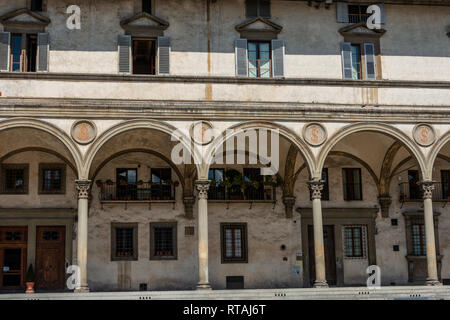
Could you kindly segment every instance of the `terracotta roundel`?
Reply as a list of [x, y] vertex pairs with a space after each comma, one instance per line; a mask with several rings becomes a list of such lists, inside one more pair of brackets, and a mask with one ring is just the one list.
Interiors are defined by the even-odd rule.
[[193, 123], [192, 127], [190, 132], [192, 140], [196, 143], [204, 145], [208, 144], [215, 138], [212, 134], [212, 126], [209, 122], [202, 120], [201, 121], [197, 121]]
[[88, 120], [78, 120], [72, 125], [71, 134], [72, 137], [77, 143], [82, 144], [88, 144], [92, 142], [95, 138], [97, 134], [97, 130], [95, 124], [92, 122]]
[[414, 127], [413, 132], [413, 137], [416, 143], [420, 145], [420, 146], [427, 147], [431, 145], [435, 142], [436, 138], [436, 134], [432, 126], [427, 124], [419, 124]]
[[318, 146], [322, 144], [326, 141], [327, 137], [327, 132], [324, 126], [318, 123], [308, 123], [310, 124], [306, 124], [303, 130], [303, 136], [306, 142], [312, 146]]

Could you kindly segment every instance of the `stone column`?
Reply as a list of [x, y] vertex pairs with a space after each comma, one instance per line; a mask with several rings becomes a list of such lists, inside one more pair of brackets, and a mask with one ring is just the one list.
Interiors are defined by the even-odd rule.
[[209, 281], [209, 277], [208, 270], [209, 266], [208, 255], [208, 202], [207, 202], [210, 183], [208, 180], [197, 180], [196, 185], [198, 192], [198, 248], [199, 270], [199, 279], [197, 289], [211, 289]]
[[435, 233], [434, 230], [434, 219], [432, 203], [432, 193], [435, 187], [435, 181], [421, 181], [420, 183], [423, 189], [424, 209], [424, 218], [426, 238], [426, 246], [427, 264], [428, 276], [426, 281], [426, 285], [434, 286], [435, 285], [440, 285], [438, 278], [437, 265]]
[[312, 202], [313, 218], [314, 240], [315, 266], [315, 270], [316, 278], [314, 284], [314, 288], [325, 288], [329, 286], [326, 281], [325, 264], [324, 244], [323, 231], [322, 213], [321, 204], [321, 192], [324, 186], [323, 181], [313, 180], [308, 182], [311, 192]]
[[76, 185], [78, 192], [78, 208], [77, 241], [77, 263], [79, 267], [79, 272], [80, 280], [79, 287], [75, 288], [75, 292], [80, 293], [89, 292], [89, 289], [87, 279], [87, 262], [88, 240], [88, 199], [91, 182], [90, 180], [77, 180]]

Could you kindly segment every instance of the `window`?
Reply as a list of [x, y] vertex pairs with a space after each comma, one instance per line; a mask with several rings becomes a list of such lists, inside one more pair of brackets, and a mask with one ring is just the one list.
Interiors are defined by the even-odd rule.
[[13, 194], [28, 194], [28, 164], [3, 164], [2, 167], [2, 193]]
[[361, 58], [360, 45], [358, 44], [352, 44], [351, 46], [352, 60], [352, 79], [362, 79], [362, 75]]
[[142, 0], [142, 12], [145, 12], [149, 14], [152, 14], [152, 0]]
[[426, 243], [425, 226], [422, 219], [416, 219], [413, 222], [411, 226], [412, 236], [412, 246], [413, 252], [412, 252], [414, 256], [425, 256], [426, 254]]
[[171, 169], [169, 168], [151, 168], [151, 177], [152, 185], [151, 187], [152, 199], [166, 200], [170, 200], [172, 197], [172, 190]]
[[65, 193], [65, 164], [39, 164], [39, 192], [40, 194], [44, 193], [49, 194], [56, 194]]
[[368, 17], [371, 15], [367, 13], [367, 10], [368, 6], [366, 5], [348, 5], [348, 13], [349, 23], [353, 23], [366, 22]]
[[345, 258], [363, 258], [367, 255], [365, 254], [366, 238], [366, 226], [344, 226], [343, 229], [344, 234], [344, 238]]
[[442, 192], [442, 199], [450, 199], [450, 170], [442, 170], [441, 173]]
[[344, 200], [362, 200], [362, 196], [361, 173], [361, 168], [343, 168], [343, 184], [344, 196]]
[[270, 18], [270, 0], [246, 0], [246, 17], [249, 18], [262, 17], [266, 18]]
[[133, 72], [133, 74], [145, 74], [156, 75], [156, 39], [133, 38], [132, 43]]
[[117, 196], [118, 200], [137, 200], [137, 187], [136, 189], [137, 181], [137, 169], [116, 169], [117, 189]]
[[244, 191], [245, 195], [248, 200], [264, 200], [264, 177], [261, 173], [260, 168], [244, 168], [244, 182], [247, 184]]
[[16, 72], [36, 72], [37, 47], [37, 34], [11, 34], [11, 71]]
[[271, 77], [271, 48], [270, 42], [256, 41], [248, 41], [248, 71], [249, 77], [254, 77], [267, 78]]
[[138, 247], [137, 243], [138, 239], [138, 223], [113, 223], [111, 230], [111, 239], [112, 243], [111, 248], [111, 261], [132, 260], [138, 260]]
[[169, 222], [167, 223], [150, 223], [150, 231], [151, 235], [150, 246], [150, 260], [177, 260], [177, 222]]
[[32, 11], [36, 11], [40, 12], [43, 11], [43, 0], [31, 0], [31, 5], [30, 10]]
[[419, 171], [417, 170], [408, 170], [408, 181], [409, 187], [410, 199], [413, 200], [421, 199], [422, 191], [421, 193], [420, 185], [418, 185], [419, 180]]
[[210, 187], [208, 193], [208, 198], [214, 200], [224, 200], [225, 198], [225, 187], [224, 183], [225, 171], [224, 169], [219, 169], [215, 168], [209, 170], [208, 178], [211, 182]]
[[379, 39], [367, 39], [348, 35], [344, 35], [345, 41], [341, 45], [343, 76], [344, 79], [360, 80], [372, 80], [381, 79], [381, 65], [379, 49]]
[[247, 223], [222, 223], [221, 225], [222, 263], [239, 263], [237, 262], [248, 263], [247, 254]]

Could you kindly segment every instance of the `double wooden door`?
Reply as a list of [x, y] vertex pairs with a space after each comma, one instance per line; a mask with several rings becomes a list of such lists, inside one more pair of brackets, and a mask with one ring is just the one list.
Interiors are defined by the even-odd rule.
[[65, 271], [65, 226], [38, 226], [36, 230], [37, 237], [36, 248], [36, 288], [43, 290], [60, 290], [64, 289]]
[[[326, 280], [329, 285], [336, 285], [336, 267], [335, 246], [334, 225], [324, 225], [323, 228], [324, 244], [325, 264]], [[314, 242], [314, 237], [313, 226], [309, 225], [308, 228], [309, 257], [310, 282], [313, 284], [316, 278], [315, 273], [315, 265]]]

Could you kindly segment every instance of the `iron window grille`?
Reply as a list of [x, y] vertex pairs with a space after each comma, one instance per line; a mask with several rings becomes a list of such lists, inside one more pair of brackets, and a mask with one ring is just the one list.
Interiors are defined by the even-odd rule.
[[221, 223], [221, 233], [222, 263], [248, 263], [247, 233], [247, 223]]
[[177, 222], [168, 222], [160, 223], [156, 223], [150, 223], [150, 232], [151, 236], [150, 245], [150, 260], [177, 260]]

